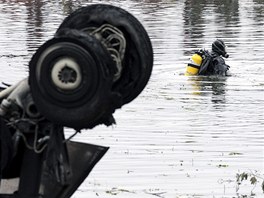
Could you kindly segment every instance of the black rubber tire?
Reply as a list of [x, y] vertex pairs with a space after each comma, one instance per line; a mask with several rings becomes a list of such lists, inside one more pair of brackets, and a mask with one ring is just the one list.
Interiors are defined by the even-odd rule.
[[[104, 122], [105, 117], [111, 117], [116, 108], [111, 90], [113, 78], [113, 72], [112, 68], [114, 63], [105, 48], [95, 38], [75, 30], [63, 30], [54, 38], [46, 42], [39, 48], [32, 58], [29, 64], [29, 83], [33, 99], [40, 113], [49, 120], [57, 124], [77, 129], [87, 128], [91, 128]], [[75, 61], [78, 70], [76, 80], [79, 76], [80, 80], [76, 87], [70, 88], [65, 88], [56, 83], [60, 80], [59, 75], [55, 77], [51, 76], [61, 60], [68, 60], [68, 58]]]
[[124, 59], [122, 63], [123, 70], [120, 78], [113, 86], [113, 90], [121, 94], [123, 99], [122, 104], [128, 103], [137, 97], [145, 87], [150, 77], [152, 71], [153, 63], [153, 51], [150, 39], [146, 31], [140, 22], [132, 15], [126, 11], [118, 7], [102, 4], [96, 4], [94, 5], [90, 5], [86, 7], [83, 7], [75, 11], [66, 18], [62, 23], [58, 29], [58, 31], [64, 28], [76, 29], [81, 30], [88, 27], [99, 27], [104, 24], [109, 24], [117, 28], [122, 31], [127, 42], [126, 51]]

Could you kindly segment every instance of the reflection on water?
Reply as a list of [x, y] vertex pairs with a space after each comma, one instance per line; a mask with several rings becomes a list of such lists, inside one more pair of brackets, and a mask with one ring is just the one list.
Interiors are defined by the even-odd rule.
[[[225, 1], [225, 4], [221, 1], [210, 1], [204, 0], [199, 2], [192, 0], [185, 1], [183, 16], [184, 18], [184, 36], [185, 34], [184, 44], [186, 48], [200, 48], [204, 43], [208, 42], [212, 42], [215, 37], [214, 33], [216, 33], [221, 37], [230, 39], [236, 37], [236, 32], [227, 27], [234, 26], [237, 30], [239, 27], [239, 4], [238, 0], [232, 1]], [[208, 26], [207, 24], [212, 22], [220, 25]], [[213, 29], [213, 33], [212, 31], [211, 27]]]
[[201, 96], [211, 95], [211, 99], [212, 103], [225, 103], [225, 95], [226, 91], [225, 90], [227, 77], [205, 76], [200, 76], [198, 77], [189, 77], [188, 81], [190, 81], [191, 86], [192, 84], [193, 93]]
[[[115, 113], [117, 125], [111, 128], [100, 126], [91, 131], [84, 131], [75, 138], [78, 140], [112, 147], [108, 153], [97, 166], [73, 197], [145, 197], [163, 197], [167, 198], [184, 197], [241, 197], [255, 192], [255, 197], [263, 197], [259, 179], [256, 188], [247, 181], [237, 190], [236, 175], [245, 171], [256, 172], [263, 177], [264, 163], [264, 137], [263, 133], [264, 117], [264, 80], [263, 76], [264, 38], [264, 2], [260, 0], [239, 0], [227, 1], [203, 0], [199, 1], [189, 0], [168, 1], [158, 0], [146, 0], [142, 1], [132, 0], [117, 1], [73, 0], [52, 1], [44, 0], [37, 1], [29, 0], [0, 0], [0, 66], [1, 81], [13, 83], [28, 75], [27, 64], [35, 50], [44, 42], [52, 37], [64, 17], [80, 6], [96, 3], [103, 3], [112, 4], [124, 8], [133, 14], [141, 21], [148, 31], [152, 41], [155, 55], [155, 63], [152, 77], [147, 87], [141, 95], [134, 101]], [[227, 60], [232, 76], [219, 78], [215, 77], [187, 77], [183, 75], [187, 63], [194, 50], [201, 48], [210, 49], [211, 44], [217, 38], [221, 38], [227, 43], [230, 56]], [[71, 134], [71, 130], [67, 128], [67, 133]]]

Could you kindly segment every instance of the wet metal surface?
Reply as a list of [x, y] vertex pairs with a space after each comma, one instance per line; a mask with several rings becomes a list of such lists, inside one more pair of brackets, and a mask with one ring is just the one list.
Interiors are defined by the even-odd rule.
[[[117, 125], [110, 127], [99, 126], [90, 131], [83, 130], [81, 134], [74, 138], [78, 141], [102, 145], [112, 147], [73, 196], [77, 198], [86, 197], [92, 198], [133, 197], [139, 198], [158, 197], [170, 198], [181, 197], [241, 197], [245, 195], [255, 197], [264, 197], [261, 187], [264, 175], [264, 76], [264, 2], [259, 0], [209, 1], [182, 0], [176, 1], [147, 0], [143, 1], [130, 0], [122, 1], [88, 1], [80, 0], [66, 1], [0, 0], [0, 69], [1, 81], [12, 84], [20, 80], [28, 75], [28, 62], [36, 49], [45, 41], [51, 38], [65, 16], [82, 5], [97, 3], [106, 3], [122, 7], [136, 16], [143, 24], [147, 30], [152, 40], [155, 56], [154, 70], [150, 81], [143, 93], [135, 100], [115, 113]], [[213, 77], [184, 77], [185, 66], [194, 50], [202, 48], [210, 49], [211, 44], [216, 38], [221, 38], [226, 42], [230, 56], [226, 63], [230, 65], [231, 76], [219, 78]], [[259, 176], [256, 186], [247, 181], [237, 187], [236, 174], [249, 172]], [[72, 133], [72, 129], [67, 129], [68, 134]]]

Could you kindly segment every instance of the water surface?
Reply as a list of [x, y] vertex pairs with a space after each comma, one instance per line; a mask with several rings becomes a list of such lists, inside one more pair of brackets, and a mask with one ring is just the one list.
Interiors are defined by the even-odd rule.
[[[264, 53], [264, 2], [259, 0], [222, 1], [204, 0], [199, 1], [189, 0], [167, 1], [158, 0], [90, 1], [81, 0], [63, 1], [0, 0], [0, 66], [1, 81], [12, 84], [28, 75], [28, 63], [35, 50], [44, 42], [52, 37], [65, 16], [81, 6], [97, 3], [104, 3], [122, 7], [137, 17], [145, 27], [149, 34], [153, 45], [155, 59], [153, 73], [147, 87], [140, 96], [131, 103], [126, 105], [115, 113], [117, 125], [111, 127], [99, 126], [89, 131], [83, 130], [81, 134], [75, 137], [76, 141], [98, 144], [111, 147], [108, 152], [73, 196], [77, 198], [86, 197], [92, 198], [101, 197], [105, 198], [120, 197], [152, 198], [157, 197], [171, 198], [180, 197], [242, 197], [242, 195], [257, 197], [264, 197], [260, 182], [255, 187], [248, 182], [243, 182], [239, 189], [237, 188], [236, 173], [251, 172], [262, 177], [257, 180], [262, 183], [264, 175], [264, 135], [263, 131], [264, 121], [264, 67], [263, 63]], [[185, 66], [194, 50], [202, 48], [210, 49], [212, 42], [217, 38], [221, 38], [226, 42], [230, 56], [226, 61], [230, 66], [231, 77], [184, 77]], [[67, 134], [71, 134], [73, 130], [67, 129]]]

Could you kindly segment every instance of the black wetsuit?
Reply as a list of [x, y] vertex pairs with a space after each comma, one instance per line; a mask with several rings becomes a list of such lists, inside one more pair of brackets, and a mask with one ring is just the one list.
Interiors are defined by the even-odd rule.
[[211, 67], [208, 69], [210, 69], [213, 75], [217, 75], [226, 76], [230, 66], [229, 66], [226, 64], [224, 59], [216, 53], [215, 52], [211, 52], [212, 59], [211, 63], [209, 67]]
[[218, 53], [211, 51], [213, 52], [207, 52], [210, 57], [209, 56], [209, 60], [207, 60], [208, 64], [204, 65], [202, 63], [199, 73], [199, 75], [215, 75], [226, 76], [228, 75], [227, 72], [228, 71], [230, 66], [228, 66], [225, 62], [225, 61], [222, 56], [221, 57]]

